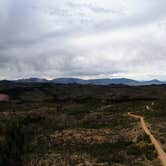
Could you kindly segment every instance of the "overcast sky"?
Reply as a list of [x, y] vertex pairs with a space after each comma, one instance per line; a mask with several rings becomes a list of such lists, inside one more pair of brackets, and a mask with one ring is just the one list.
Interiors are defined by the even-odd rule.
[[166, 0], [77, 0], [0, 0], [0, 79], [12, 79], [32, 77], [41, 77], [50, 79], [58, 77], [79, 77], [87, 79], [90, 78], [102, 78], [125, 77], [141, 80], [156, 79], [166, 80]]

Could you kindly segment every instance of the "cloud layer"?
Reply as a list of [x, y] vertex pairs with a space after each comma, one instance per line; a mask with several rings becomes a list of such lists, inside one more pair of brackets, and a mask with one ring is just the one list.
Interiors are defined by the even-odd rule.
[[156, 78], [166, 80], [166, 49], [165, 45], [166, 41], [166, 12], [165, 8], [166, 4], [166, 0], [139, 0], [87, 0], [66, 0], [56, 1], [34, 0], [0, 0], [0, 79], [15, 79], [24, 77], [42, 77], [46, 78], [65, 77], [98, 78], [111, 77], [126, 77], [136, 79], [151, 79]]

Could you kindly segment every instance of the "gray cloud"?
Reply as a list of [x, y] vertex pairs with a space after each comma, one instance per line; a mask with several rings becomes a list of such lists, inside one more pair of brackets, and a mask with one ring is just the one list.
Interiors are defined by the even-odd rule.
[[150, 0], [144, 1], [128, 0], [124, 1], [118, 0], [116, 2], [112, 0], [108, 1], [90, 0], [88, 2], [84, 0], [79, 1], [73, 0], [64, 0], [56, 2], [55, 1], [49, 2], [42, 0], [1, 0], [0, 6], [0, 79], [14, 79], [24, 77], [30, 77], [34, 76], [50, 78], [69, 76], [73, 76], [85, 78], [116, 77], [128, 77], [138, 79], [150, 79], [154, 77], [166, 80], [166, 76], [164, 72], [166, 69], [164, 62], [166, 61], [166, 50], [164, 45], [166, 37], [166, 21], [165, 0]]

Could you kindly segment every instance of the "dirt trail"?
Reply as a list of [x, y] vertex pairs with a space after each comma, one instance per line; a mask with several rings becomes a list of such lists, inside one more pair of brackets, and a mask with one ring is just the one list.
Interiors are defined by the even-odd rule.
[[135, 115], [129, 112], [128, 115], [131, 117], [138, 119], [140, 119], [141, 125], [145, 132], [150, 138], [153, 145], [154, 145], [157, 152], [160, 160], [163, 166], [166, 166], [166, 154], [162, 148], [159, 142], [151, 133], [146, 124], [144, 120], [144, 117], [143, 116]]

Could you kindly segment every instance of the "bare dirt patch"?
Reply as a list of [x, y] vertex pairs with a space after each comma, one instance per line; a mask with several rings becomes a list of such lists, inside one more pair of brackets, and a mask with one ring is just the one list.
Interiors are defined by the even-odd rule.
[[10, 99], [10, 97], [6, 94], [0, 94], [0, 102], [5, 101], [9, 101]]

